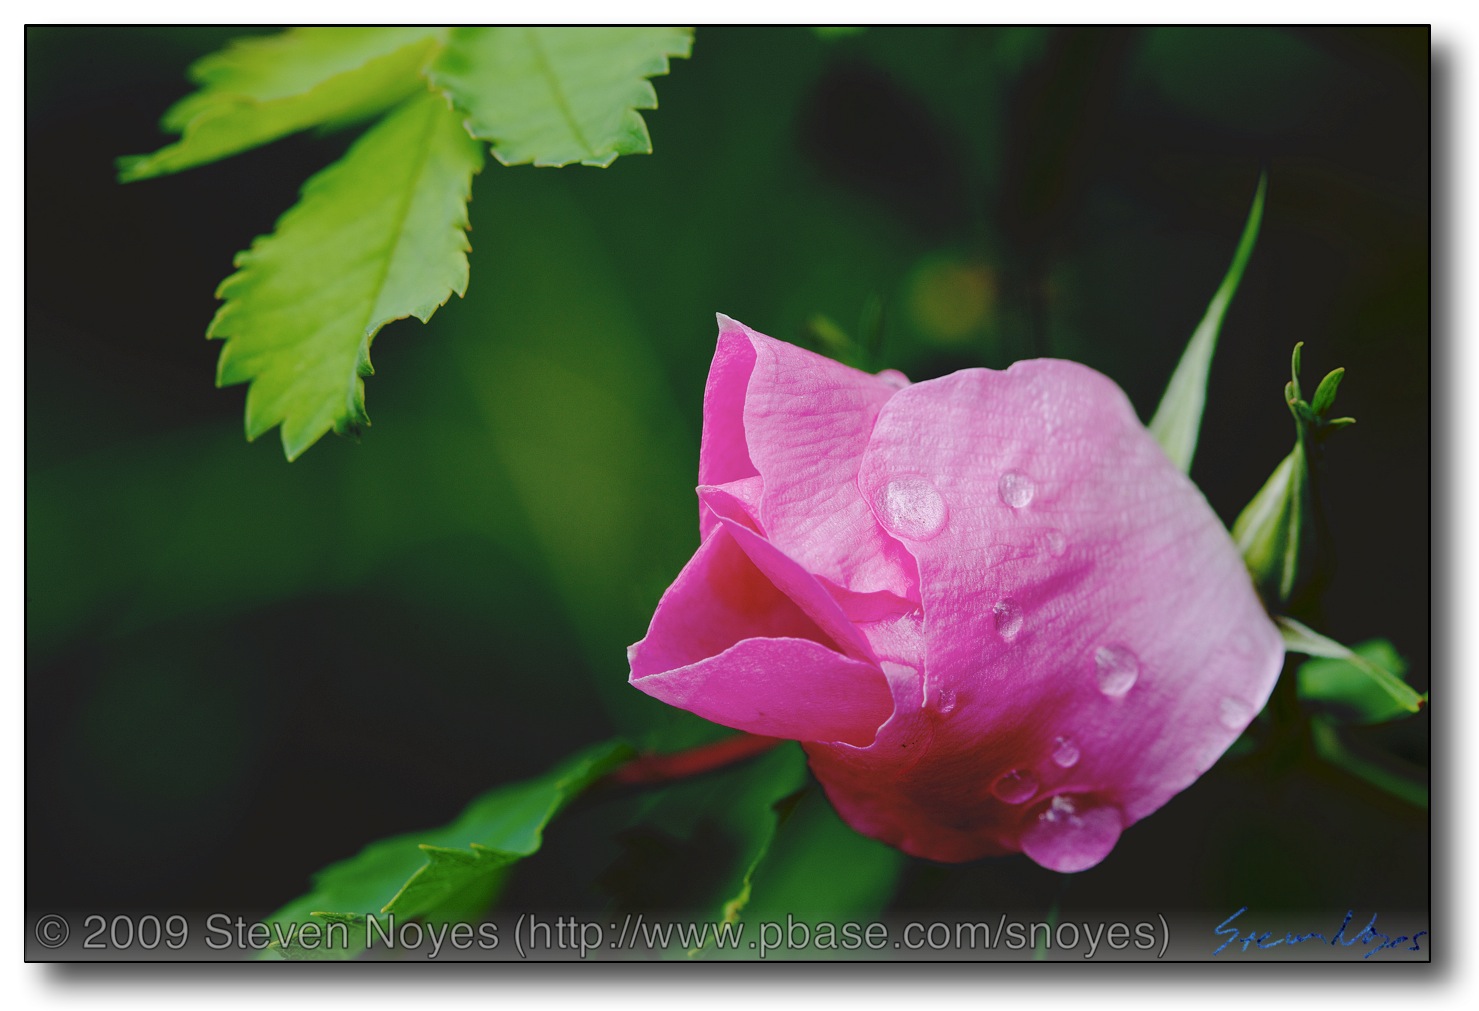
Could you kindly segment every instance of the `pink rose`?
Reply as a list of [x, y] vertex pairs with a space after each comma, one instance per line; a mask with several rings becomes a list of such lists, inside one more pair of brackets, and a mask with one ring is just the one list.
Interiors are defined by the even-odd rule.
[[731, 728], [802, 741], [814, 772], [843, 818], [859, 831], [922, 857], [951, 862], [1020, 851], [1053, 871], [1080, 871], [1102, 861], [1128, 826], [1155, 811], [1210, 767], [1264, 705], [1282, 665], [1282, 639], [1262, 607], [1231, 538], [1195, 486], [1170, 463], [1114, 382], [1079, 363], [1048, 359], [1019, 362], [1003, 372], [976, 368], [912, 385], [899, 373], [867, 374], [763, 335], [720, 315], [720, 335], [706, 390], [698, 491], [702, 544], [659, 603], [646, 637], [629, 650], [632, 684], [654, 697]]

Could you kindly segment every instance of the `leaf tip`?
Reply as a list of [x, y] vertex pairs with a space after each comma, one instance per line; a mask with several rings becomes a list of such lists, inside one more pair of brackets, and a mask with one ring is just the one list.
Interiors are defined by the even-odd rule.
[[149, 155], [128, 155], [117, 157], [114, 162], [117, 175], [117, 181], [121, 184], [126, 184], [147, 178], [150, 174], [147, 169]]

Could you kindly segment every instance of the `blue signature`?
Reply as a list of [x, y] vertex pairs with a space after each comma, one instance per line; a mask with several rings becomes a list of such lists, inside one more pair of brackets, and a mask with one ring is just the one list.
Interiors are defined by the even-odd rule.
[[1407, 951], [1422, 951], [1419, 940], [1429, 934], [1425, 929], [1409, 937], [1405, 935], [1392, 936], [1376, 929], [1377, 916], [1374, 912], [1367, 924], [1354, 936], [1347, 938], [1346, 932], [1354, 916], [1354, 910], [1348, 911], [1334, 935], [1327, 938], [1322, 932], [1297, 933], [1287, 932], [1281, 937], [1274, 938], [1272, 932], [1251, 930], [1244, 936], [1232, 922], [1247, 911], [1246, 905], [1224, 920], [1213, 932], [1228, 938], [1211, 953], [1215, 956], [1231, 945], [1241, 943], [1243, 952], [1247, 952], [1251, 946], [1266, 950], [1282, 945], [1292, 945], [1317, 941], [1333, 946], [1350, 947], [1360, 944], [1371, 948], [1362, 957], [1368, 959], [1383, 949], [1395, 949], [1400, 945], [1408, 944]]

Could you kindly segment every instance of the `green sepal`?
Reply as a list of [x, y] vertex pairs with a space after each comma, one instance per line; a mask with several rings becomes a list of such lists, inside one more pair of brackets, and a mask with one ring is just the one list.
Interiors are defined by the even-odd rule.
[[1241, 281], [1257, 240], [1262, 218], [1267, 180], [1266, 175], [1261, 174], [1246, 222], [1231, 264], [1188, 343], [1148, 427], [1170, 459], [1184, 472], [1189, 472], [1195, 453], [1204, 407], [1210, 367], [1223, 321]]
[[1281, 602], [1289, 599], [1301, 571], [1307, 571], [1313, 558], [1313, 544], [1302, 532], [1311, 508], [1308, 499], [1308, 473], [1303, 440], [1278, 464], [1264, 485], [1239, 515], [1232, 528], [1233, 538], [1255, 580], [1272, 596]]
[[[1286, 651], [1334, 662], [1323, 666], [1307, 663], [1301, 666], [1299, 676], [1300, 696], [1344, 703], [1355, 710], [1358, 717], [1357, 722], [1377, 722], [1404, 713], [1418, 713], [1426, 704], [1429, 696], [1417, 692], [1402, 680], [1401, 660], [1384, 640], [1364, 644], [1359, 652], [1316, 632], [1294, 619], [1279, 616], [1276, 621], [1285, 642]], [[1387, 665], [1396, 663], [1395, 671]]]
[[1316, 536], [1319, 512], [1312, 462], [1328, 434], [1354, 423], [1353, 417], [1326, 419], [1346, 370], [1337, 368], [1326, 375], [1317, 388], [1313, 404], [1303, 399], [1299, 378], [1303, 343], [1296, 344], [1291, 355], [1291, 379], [1284, 387], [1284, 399], [1295, 422], [1296, 436], [1294, 448], [1276, 467], [1270, 477], [1240, 513], [1232, 527], [1233, 537], [1251, 574], [1267, 598], [1284, 605], [1313, 577], [1320, 545]]
[[[1358, 725], [1378, 724], [1411, 715], [1413, 700], [1404, 693], [1399, 699], [1386, 687], [1385, 678], [1372, 676], [1372, 669], [1385, 672], [1398, 679], [1403, 679], [1407, 666], [1388, 640], [1377, 639], [1358, 644], [1351, 649], [1360, 662], [1354, 663], [1348, 658], [1314, 658], [1300, 665], [1297, 671], [1298, 696], [1308, 707], [1327, 713], [1334, 721]], [[1418, 697], [1420, 704], [1426, 702], [1426, 694]]]
[[1326, 375], [1318, 387], [1314, 396], [1310, 403], [1310, 408], [1314, 416], [1318, 418], [1324, 415], [1333, 404], [1339, 386], [1345, 372], [1344, 368], [1337, 368]]

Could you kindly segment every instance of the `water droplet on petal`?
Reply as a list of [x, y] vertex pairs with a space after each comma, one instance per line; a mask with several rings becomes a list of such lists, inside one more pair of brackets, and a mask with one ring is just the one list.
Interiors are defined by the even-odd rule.
[[1009, 804], [1018, 804], [1026, 802], [1036, 794], [1039, 782], [1031, 772], [1022, 770], [1012, 770], [999, 777], [992, 785], [991, 789], [993, 794], [1002, 801]]
[[942, 689], [934, 696], [934, 706], [940, 713], [948, 715], [955, 709], [957, 700], [955, 691], [951, 689]]
[[1111, 697], [1124, 696], [1136, 682], [1140, 669], [1138, 657], [1127, 647], [1117, 644], [1098, 647], [1094, 655], [1095, 674], [1101, 693]]
[[1242, 731], [1251, 721], [1255, 714], [1252, 706], [1239, 699], [1231, 697], [1224, 697], [1219, 704], [1219, 722], [1229, 730]]
[[947, 508], [943, 498], [932, 483], [922, 477], [902, 477], [887, 482], [874, 494], [874, 508], [879, 522], [895, 535], [912, 540], [927, 540], [935, 536], [944, 528], [947, 518]]
[[999, 483], [999, 493], [1003, 502], [1014, 509], [1023, 508], [1031, 502], [1035, 493], [1035, 485], [1031, 478], [1020, 472], [1013, 470], [1002, 474]]
[[1070, 795], [1057, 795], [1039, 809], [1035, 817], [1030, 820], [1020, 840], [1024, 852], [1043, 867], [1062, 873], [1071, 873], [1084, 870], [1097, 864], [1112, 850], [1122, 831], [1122, 818], [1117, 808], [1106, 804], [1098, 804]]
[[1060, 557], [1064, 554], [1067, 544], [1065, 536], [1059, 530], [1050, 530], [1044, 535], [1043, 542], [1049, 554], [1053, 557]]
[[993, 607], [994, 622], [996, 630], [1001, 637], [1009, 641], [1015, 637], [1021, 629], [1024, 621], [1022, 610], [1018, 604], [1010, 598], [999, 600]]
[[1101, 693], [1111, 697], [1119, 697], [1125, 695], [1135, 683], [1140, 671], [1139, 660], [1133, 652], [1123, 645], [1113, 644], [1097, 648], [1094, 657], [1095, 671]]
[[1079, 748], [1066, 736], [1058, 736], [1055, 741], [1055, 746], [1052, 755], [1052, 761], [1061, 768], [1067, 769], [1076, 765], [1080, 758]]

